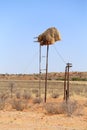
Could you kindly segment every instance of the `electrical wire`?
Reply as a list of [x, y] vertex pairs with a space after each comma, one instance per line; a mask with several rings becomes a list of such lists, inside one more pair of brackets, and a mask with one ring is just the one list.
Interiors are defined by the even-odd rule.
[[36, 59], [37, 54], [38, 56], [38, 51], [36, 51], [32, 57], [29, 64], [27, 66], [24, 70], [23, 73], [24, 73], [28, 70], [29, 66], [32, 66], [33, 61], [34, 63], [34, 59]]
[[60, 58], [65, 65], [66, 63], [63, 57], [56, 48], [57, 47], [53, 46], [57, 54]]
[[[59, 52], [56, 48], [57, 47], [53, 46], [57, 54], [61, 59], [66, 66], [67, 63]], [[72, 67], [71, 66], [71, 71], [73, 71]], [[69, 63], [69, 62], [68, 61], [68, 63]]]

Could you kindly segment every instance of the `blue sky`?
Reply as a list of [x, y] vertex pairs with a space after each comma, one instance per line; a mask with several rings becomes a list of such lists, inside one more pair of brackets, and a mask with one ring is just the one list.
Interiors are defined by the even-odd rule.
[[[15, 74], [22, 73], [38, 73], [39, 69], [39, 43], [34, 42], [34, 38], [46, 30], [47, 28], [52, 27], [56, 27], [59, 31], [61, 35], [62, 40], [60, 42], [56, 42], [55, 44], [50, 46], [49, 51], [49, 66], [48, 71], [51, 72], [63, 72], [65, 68], [65, 64], [70, 61], [73, 65], [73, 66], [70, 71], [87, 71], [87, 59], [86, 61], [87, 53], [87, 0], [34, 0], [0, 0], [0, 73], [17, 73]], [[42, 58], [42, 68], [46, 67], [45, 66], [45, 58]], [[42, 47], [42, 55], [45, 55], [46, 47]]]

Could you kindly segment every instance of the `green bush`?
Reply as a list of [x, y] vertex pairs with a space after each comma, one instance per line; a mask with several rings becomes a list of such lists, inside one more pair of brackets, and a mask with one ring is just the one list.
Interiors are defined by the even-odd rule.
[[87, 81], [87, 78], [84, 78], [74, 77], [73, 76], [72, 81]]

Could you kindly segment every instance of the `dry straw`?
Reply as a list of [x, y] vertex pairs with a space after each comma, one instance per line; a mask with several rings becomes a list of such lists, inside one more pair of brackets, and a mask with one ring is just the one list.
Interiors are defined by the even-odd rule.
[[50, 27], [52, 28], [49, 28], [44, 32], [38, 36], [38, 43], [39, 41], [41, 46], [45, 45], [49, 45], [53, 44], [57, 41], [61, 40], [59, 31], [54, 27]]

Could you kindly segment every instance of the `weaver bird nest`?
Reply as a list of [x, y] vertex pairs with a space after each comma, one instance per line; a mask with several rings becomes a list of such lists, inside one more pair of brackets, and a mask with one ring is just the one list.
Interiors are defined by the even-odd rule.
[[49, 28], [44, 32], [37, 37], [38, 38], [37, 42], [41, 42], [40, 43], [41, 46], [45, 45], [49, 45], [53, 44], [57, 41], [60, 41], [61, 40], [59, 31], [54, 27], [50, 27], [52, 28]]

